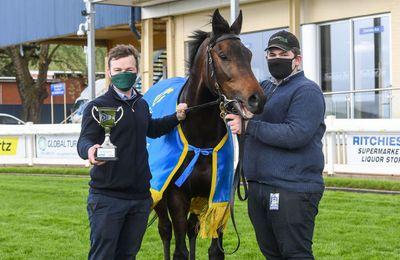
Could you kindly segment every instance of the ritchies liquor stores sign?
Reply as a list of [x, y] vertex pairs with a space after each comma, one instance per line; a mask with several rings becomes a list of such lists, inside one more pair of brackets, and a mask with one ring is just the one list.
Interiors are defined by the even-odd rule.
[[400, 135], [396, 134], [389, 134], [353, 135], [349, 134], [347, 137], [347, 160], [348, 164], [362, 164], [383, 165], [387, 166], [392, 165], [400, 165]]

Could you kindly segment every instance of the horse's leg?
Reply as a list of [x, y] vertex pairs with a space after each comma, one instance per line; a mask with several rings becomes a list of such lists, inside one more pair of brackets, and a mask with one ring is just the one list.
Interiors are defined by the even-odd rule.
[[176, 244], [173, 256], [173, 260], [188, 259], [189, 253], [187, 249], [185, 240], [187, 231], [187, 218], [190, 206], [190, 202], [189, 198], [185, 195], [183, 191], [175, 188], [171, 188], [168, 194], [168, 208], [171, 218], [173, 225], [175, 240]]
[[[209, 258], [211, 260], [217, 260], [224, 259], [225, 256], [223, 252], [221, 252], [220, 248], [221, 247], [222, 248], [223, 237], [223, 233], [219, 230], [218, 233], [218, 238], [213, 238], [210, 246], [208, 250]], [[220, 245], [220, 247], [218, 246]], [[218, 244], [219, 242], [219, 245]]]
[[188, 235], [190, 248], [189, 253], [190, 251], [190, 260], [195, 260], [195, 258], [196, 252], [195, 254], [196, 248], [196, 240], [198, 233], [198, 227], [199, 221], [197, 215], [196, 215], [193, 213], [191, 213], [188, 220]]
[[163, 243], [164, 253], [164, 258], [165, 260], [169, 260], [170, 258], [170, 243], [172, 236], [172, 224], [169, 218], [168, 213], [167, 203], [165, 199], [162, 199], [156, 206], [154, 209], [155, 210], [157, 214], [159, 219], [158, 222], [158, 229], [161, 239]]

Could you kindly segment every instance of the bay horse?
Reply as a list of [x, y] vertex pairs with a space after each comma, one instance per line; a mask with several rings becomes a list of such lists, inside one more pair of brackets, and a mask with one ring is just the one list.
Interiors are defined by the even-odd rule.
[[[241, 42], [239, 36], [242, 25], [242, 11], [231, 26], [220, 14], [218, 8], [211, 17], [212, 32], [195, 31], [191, 37], [189, 44], [190, 57], [188, 62], [189, 68], [188, 78], [180, 94], [178, 103], [187, 103], [189, 107], [195, 107], [204, 104], [213, 104], [187, 113], [187, 118], [180, 124], [189, 144], [199, 148], [215, 147], [227, 133], [227, 127], [221, 116], [220, 106], [214, 101], [222, 97], [225, 101], [230, 100], [238, 103], [242, 114], [250, 112], [254, 114], [261, 112], [266, 101], [262, 90], [251, 69], [251, 53]], [[194, 212], [189, 215], [192, 199], [198, 197], [207, 199], [210, 195], [211, 177], [211, 156], [200, 155], [193, 171], [181, 187], [174, 186], [174, 181], [178, 178], [194, 156], [194, 152], [189, 152], [187, 157], [165, 191], [162, 198], [154, 208], [159, 218], [158, 223], [159, 233], [163, 243], [164, 251], [164, 259], [170, 259], [170, 244], [173, 228], [175, 239], [175, 250], [172, 259], [195, 259], [195, 250], [199, 221], [198, 217]], [[224, 259], [224, 253], [218, 248], [218, 243], [222, 243], [222, 231], [218, 230], [218, 238], [213, 238], [208, 251], [209, 259]], [[186, 245], [186, 234], [189, 239], [190, 253]]]

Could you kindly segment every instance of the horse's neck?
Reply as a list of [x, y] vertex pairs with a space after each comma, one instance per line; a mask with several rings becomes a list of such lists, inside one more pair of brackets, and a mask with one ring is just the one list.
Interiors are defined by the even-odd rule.
[[[226, 128], [224, 123], [220, 116], [220, 111], [218, 105], [214, 105], [209, 107], [203, 108], [189, 112], [186, 119], [181, 123], [183, 131], [189, 143], [194, 146], [201, 148], [210, 148], [216, 146], [226, 133]], [[218, 98], [210, 92], [210, 91], [201, 80], [190, 76], [180, 96], [180, 102], [186, 102], [189, 107], [200, 105], [213, 101]]]

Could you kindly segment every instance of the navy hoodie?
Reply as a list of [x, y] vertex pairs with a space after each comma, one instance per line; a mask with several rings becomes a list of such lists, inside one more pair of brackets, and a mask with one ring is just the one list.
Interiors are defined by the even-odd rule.
[[318, 85], [305, 77], [303, 72], [299, 72], [284, 80], [281, 84], [276, 85], [270, 81], [265, 81], [261, 83], [268, 99], [263, 112], [249, 121], [246, 131], [246, 135], [244, 159], [244, 170], [247, 180], [264, 183], [291, 191], [300, 192], [322, 192], [324, 188], [322, 173], [324, 166], [324, 159], [321, 140], [326, 128], [324, 123], [325, 103], [322, 92]]
[[[89, 183], [92, 192], [124, 199], [144, 199], [150, 197], [150, 183], [151, 175], [148, 162], [148, 155], [146, 145], [146, 136], [153, 138], [161, 136], [169, 132], [179, 123], [175, 114], [159, 119], [152, 119], [147, 102], [138, 94], [131, 100], [122, 100], [111, 85], [108, 92], [92, 101], [88, 105], [84, 111], [81, 131], [77, 146], [78, 152], [82, 159], [88, 159], [88, 149], [95, 144], [102, 144], [105, 137], [104, 129], [93, 118], [91, 112], [93, 106], [106, 107], [117, 107], [122, 106], [124, 113], [122, 119], [111, 130], [110, 137], [111, 141], [117, 148], [116, 154], [118, 161], [111, 161], [99, 166], [94, 165], [90, 172], [91, 179]], [[119, 117], [119, 111], [116, 116]]]

